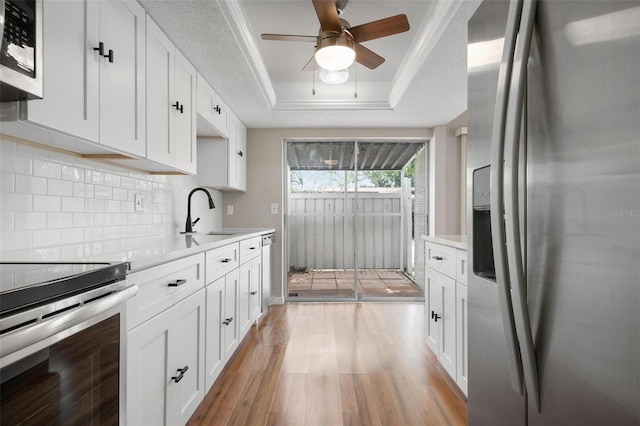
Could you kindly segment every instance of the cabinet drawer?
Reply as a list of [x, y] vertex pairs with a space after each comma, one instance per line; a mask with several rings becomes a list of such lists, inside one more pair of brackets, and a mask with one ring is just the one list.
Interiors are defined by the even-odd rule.
[[458, 249], [456, 256], [456, 281], [462, 284], [467, 285], [468, 264], [467, 259], [467, 251]]
[[137, 296], [127, 301], [128, 330], [130, 330], [148, 319], [167, 309], [181, 300], [194, 293], [199, 289], [204, 287], [204, 254], [199, 254], [171, 262], [166, 264], [130, 274], [127, 279], [138, 286]]
[[240, 247], [239, 243], [234, 243], [206, 252], [206, 283], [209, 284], [233, 270], [239, 266], [239, 259]]
[[240, 241], [240, 265], [251, 259], [261, 254], [261, 236], [252, 238]]
[[444, 274], [449, 277], [456, 279], [456, 249], [451, 247], [429, 242], [426, 242], [426, 266]]

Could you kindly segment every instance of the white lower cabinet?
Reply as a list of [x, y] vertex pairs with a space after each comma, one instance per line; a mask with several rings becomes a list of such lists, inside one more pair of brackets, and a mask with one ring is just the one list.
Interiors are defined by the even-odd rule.
[[239, 284], [239, 272], [237, 269], [208, 285], [206, 289], [206, 342], [205, 381], [207, 392], [210, 388], [239, 344], [238, 331], [237, 311]]
[[203, 399], [205, 394], [204, 372], [205, 310], [205, 291], [202, 289], [128, 332], [127, 350], [127, 423], [131, 425], [184, 425]]
[[456, 382], [466, 396], [468, 386], [467, 309], [467, 288], [466, 284], [467, 262], [467, 251], [427, 241], [425, 252], [427, 256], [425, 271], [425, 336], [428, 345], [437, 356], [442, 366]]
[[252, 325], [257, 320], [260, 313], [260, 289], [262, 265], [262, 261], [260, 255], [243, 264], [239, 267], [240, 273], [239, 317], [240, 329], [240, 338], [242, 339], [247, 333]]

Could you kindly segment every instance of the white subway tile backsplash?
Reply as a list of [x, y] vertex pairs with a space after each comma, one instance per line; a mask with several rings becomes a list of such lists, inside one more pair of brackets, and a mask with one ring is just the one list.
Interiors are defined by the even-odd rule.
[[61, 180], [49, 179], [48, 184], [47, 190], [49, 195], [69, 196], [73, 196], [73, 183], [71, 182]]
[[33, 175], [41, 177], [50, 178], [61, 179], [61, 174], [62, 166], [58, 163], [54, 163], [49, 161], [45, 161], [37, 159], [33, 159]]
[[112, 199], [113, 197], [113, 188], [111, 187], [99, 185], [95, 185], [95, 198], [104, 199]]
[[[90, 258], [97, 255], [106, 260], [123, 260], [132, 255], [149, 255], [150, 234], [174, 233], [177, 223], [183, 223], [186, 194], [197, 185], [194, 176], [160, 176], [135, 172], [81, 158], [48, 151], [4, 140], [0, 136], [0, 260], [74, 260]], [[137, 192], [145, 196], [145, 212], [135, 212], [133, 200]], [[196, 206], [192, 214], [205, 215]], [[221, 215], [217, 219], [221, 227]]]
[[81, 212], [85, 211], [85, 199], [81, 198], [67, 197], [62, 197], [62, 212]]
[[47, 229], [47, 220], [46, 213], [26, 212], [15, 216], [15, 230], [28, 230]]
[[10, 172], [0, 172], [0, 191], [4, 193], [5, 192], [14, 192], [15, 188], [15, 175]]
[[54, 229], [50, 230], [39, 230], [33, 231], [32, 237], [33, 239], [32, 243], [33, 247], [46, 247], [60, 245], [61, 241], [61, 231], [58, 229]]
[[42, 177], [33, 177], [33, 176], [17, 174], [15, 177], [15, 192], [37, 194], [47, 194], [47, 179]]
[[9, 172], [32, 175], [32, 162], [31, 158], [27, 158], [13, 154], [9, 153], [3, 153], [0, 157], [0, 166], [2, 171]]
[[76, 227], [71, 229], [65, 230], [61, 235], [61, 244], [75, 244], [80, 243], [84, 241], [84, 232], [83, 228], [78, 228]]
[[105, 210], [105, 201], [100, 199], [85, 199], [85, 211], [88, 212], [104, 212]]
[[10, 211], [27, 212], [33, 210], [33, 197], [36, 197], [29, 194], [7, 193], [3, 193], [0, 202], [0, 210], [5, 211]]
[[74, 228], [93, 226], [95, 223], [95, 213], [73, 213], [73, 224]]
[[73, 226], [73, 213], [46, 213], [47, 221], [47, 228], [53, 229], [58, 228], [69, 228]]
[[78, 167], [71, 165], [62, 165], [62, 179], [64, 180], [76, 182], [84, 182], [84, 173], [82, 169]]

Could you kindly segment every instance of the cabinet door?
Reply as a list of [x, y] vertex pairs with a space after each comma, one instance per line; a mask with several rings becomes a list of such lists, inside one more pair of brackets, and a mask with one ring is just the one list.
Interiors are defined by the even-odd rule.
[[240, 341], [245, 336], [251, 324], [252, 313], [250, 301], [251, 297], [251, 285], [252, 265], [252, 261], [248, 261], [240, 266], [239, 270], [240, 274], [239, 301], [239, 309], [238, 316], [240, 331]]
[[173, 155], [174, 149], [171, 134], [174, 128], [174, 124], [178, 111], [171, 105], [176, 102], [173, 98], [174, 86], [174, 46], [162, 31], [151, 19], [147, 16], [146, 37], [146, 82], [147, 86], [146, 99], [146, 110], [147, 122], [151, 124], [147, 130], [147, 148], [146, 157], [152, 160], [169, 165], [173, 164]]
[[426, 336], [427, 344], [436, 355], [439, 355], [439, 347], [440, 333], [438, 321], [433, 317], [436, 313], [441, 316], [441, 285], [438, 279], [439, 274], [435, 271], [429, 268], [425, 268], [425, 318]]
[[246, 137], [246, 128], [242, 122], [237, 118], [235, 122], [236, 130], [236, 153], [235, 188], [241, 191], [246, 191], [246, 168], [247, 160]]
[[205, 380], [206, 392], [210, 389], [222, 370], [225, 364], [224, 341], [224, 325], [223, 325], [225, 309], [225, 277], [222, 277], [206, 288], [206, 323], [205, 330], [206, 334], [205, 367]]
[[468, 320], [467, 314], [468, 310], [467, 301], [467, 286], [457, 282], [456, 287], [456, 333], [457, 343], [456, 347], [457, 351], [457, 366], [456, 373], [457, 373], [456, 382], [466, 396], [468, 392], [468, 349], [467, 345], [468, 339]]
[[174, 365], [173, 356], [170, 349], [170, 329], [172, 325], [171, 311], [167, 310], [140, 325], [129, 332], [127, 340], [127, 396], [126, 412], [127, 424], [136, 425], [146, 424], [153, 425], [163, 425], [167, 423], [167, 412], [165, 404], [167, 400], [166, 387], [173, 371], [169, 371], [169, 366]]
[[261, 292], [262, 264], [262, 260], [260, 255], [251, 261], [250, 290], [250, 298], [251, 324], [255, 323], [259, 316], [261, 311], [261, 298], [262, 290]]
[[196, 173], [196, 70], [179, 51], [175, 51], [175, 91], [173, 103], [179, 102], [182, 108], [180, 112], [175, 111], [175, 145], [173, 165], [177, 168], [189, 173]]
[[113, 50], [113, 63], [104, 57], [100, 72], [100, 143], [107, 146], [144, 158], [146, 144], [145, 129], [145, 11], [135, 0], [101, 0], [100, 5], [100, 39], [105, 45], [105, 54]]
[[237, 316], [238, 308], [238, 302], [240, 279], [239, 270], [237, 269], [227, 274], [225, 281], [225, 308], [224, 341], [225, 362], [229, 359], [239, 344], [239, 322]]
[[444, 368], [448, 371], [452, 378], [456, 379], [456, 284], [455, 280], [439, 273], [440, 287], [441, 318], [438, 322], [440, 328], [439, 359]]
[[171, 373], [167, 392], [169, 412], [168, 419], [170, 423], [182, 425], [186, 423], [203, 399], [205, 394], [204, 354], [205, 338], [205, 290], [200, 290], [199, 292], [178, 303], [172, 308], [173, 328], [170, 337], [170, 348], [175, 351], [175, 356], [168, 366]]
[[45, 4], [43, 10], [43, 30], [44, 38], [43, 53], [46, 66], [43, 85], [44, 91], [43, 99], [23, 103], [27, 110], [25, 120], [65, 133], [95, 142], [99, 141], [99, 67], [104, 60], [94, 48], [99, 46], [99, 3], [91, 0], [82, 1], [61, 1], [54, 4]]

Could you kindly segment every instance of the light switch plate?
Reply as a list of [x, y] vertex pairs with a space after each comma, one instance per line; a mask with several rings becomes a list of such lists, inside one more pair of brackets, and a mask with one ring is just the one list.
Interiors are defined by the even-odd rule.
[[272, 203], [271, 206], [271, 214], [278, 214], [278, 204], [276, 203]]
[[234, 206], [232, 205], [227, 205], [227, 215], [233, 215], [234, 213]]
[[145, 210], [145, 199], [144, 195], [137, 193], [135, 194], [134, 195], [134, 208], [135, 212], [144, 212]]

